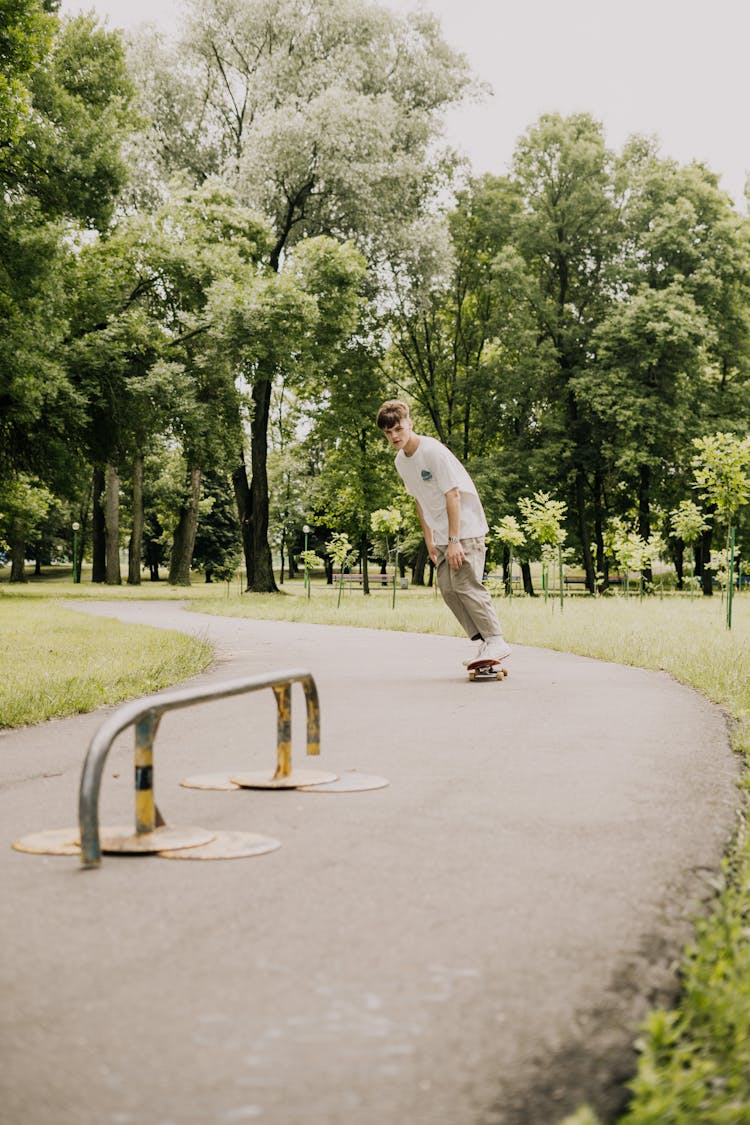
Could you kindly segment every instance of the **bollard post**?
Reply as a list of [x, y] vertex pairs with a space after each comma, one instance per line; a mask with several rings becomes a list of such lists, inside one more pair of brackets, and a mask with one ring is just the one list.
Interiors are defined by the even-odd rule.
[[303, 681], [303, 686], [306, 704], [307, 736], [306, 752], [308, 756], [316, 756], [320, 754], [320, 712], [319, 701], [316, 684], [312, 676], [308, 676]]
[[152, 710], [137, 719], [135, 726], [135, 825], [137, 834], [153, 832], [156, 826], [156, 812], [153, 793], [153, 744], [161, 716]]
[[274, 780], [284, 777], [289, 777], [291, 773], [291, 683], [286, 683], [272, 687], [276, 699], [278, 715], [277, 720], [277, 767], [274, 776]]

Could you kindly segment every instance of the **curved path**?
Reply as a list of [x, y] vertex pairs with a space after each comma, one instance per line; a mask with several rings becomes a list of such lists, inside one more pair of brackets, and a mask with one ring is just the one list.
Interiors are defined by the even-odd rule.
[[[738, 763], [729, 748], [723, 713], [666, 676], [543, 650], [515, 648], [510, 677], [502, 684], [469, 684], [458, 668], [466, 643], [450, 638], [243, 620], [188, 613], [175, 603], [90, 603], [85, 611], [205, 635], [219, 651], [216, 665], [196, 683], [296, 667], [308, 667], [320, 688], [322, 719], [321, 767], [387, 776], [389, 788], [353, 794], [199, 791], [178, 786], [190, 774], [272, 768], [275, 755], [275, 705], [270, 691], [166, 715], [156, 742], [156, 797], [168, 823], [252, 831], [278, 837], [283, 847], [260, 858], [200, 863], [105, 856], [98, 871], [83, 871], [75, 858], [21, 855], [9, 843], [28, 833], [75, 824], [80, 765], [103, 712], [0, 735], [0, 806], [7, 845], [0, 849], [2, 885], [1, 1125], [211, 1125], [552, 1125], [586, 1097], [602, 1108], [617, 1106], [636, 1028], [646, 1010], [673, 993], [675, 961], [734, 827]], [[117, 740], [104, 769], [100, 823], [132, 822], [132, 735]], [[295, 688], [295, 765], [305, 764], [302, 696]]]

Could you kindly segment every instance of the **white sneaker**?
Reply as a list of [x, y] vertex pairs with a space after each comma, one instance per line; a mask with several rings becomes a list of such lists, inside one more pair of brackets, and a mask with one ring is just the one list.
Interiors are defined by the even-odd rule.
[[475, 646], [470, 655], [462, 662], [464, 667], [467, 667], [473, 663], [482, 656], [486, 643], [485, 641], [480, 639], [478, 642], [475, 642]]
[[511, 648], [500, 634], [487, 639], [484, 643], [481, 653], [481, 657], [500, 663], [507, 659], [511, 654]]

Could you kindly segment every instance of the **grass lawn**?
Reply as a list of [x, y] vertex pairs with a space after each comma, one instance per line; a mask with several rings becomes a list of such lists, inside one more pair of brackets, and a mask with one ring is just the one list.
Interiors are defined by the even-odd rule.
[[88, 711], [158, 690], [195, 674], [209, 665], [214, 656], [209, 644], [183, 635], [145, 627], [127, 625], [74, 612], [57, 598], [0, 595], [0, 630], [4, 648], [3, 675], [0, 681], [0, 728], [11, 728]]
[[[308, 597], [300, 582], [287, 583], [281, 595], [242, 595], [237, 584], [173, 589], [161, 583], [136, 588], [75, 586], [68, 582], [41, 581], [18, 587], [0, 584], [0, 623], [5, 641], [6, 667], [14, 665], [0, 692], [14, 691], [17, 702], [6, 712], [8, 695], [0, 693], [0, 722], [7, 726], [39, 720], [35, 699], [56, 700], [48, 714], [68, 714], [156, 689], [193, 673], [210, 661], [206, 646], [172, 634], [92, 619], [65, 609], [65, 598], [176, 598], [205, 613], [459, 635], [458, 627], [433, 591], [415, 588], [397, 592], [394, 609], [391, 590], [375, 589], [367, 599], [359, 589], [339, 593], [321, 583], [313, 583]], [[743, 814], [735, 840], [717, 878], [717, 894], [710, 913], [696, 920], [694, 941], [682, 960], [682, 992], [679, 1008], [651, 1013], [640, 1041], [640, 1067], [631, 1085], [633, 1098], [619, 1125], [750, 1125], [750, 839]], [[553, 599], [498, 598], [497, 606], [507, 640], [520, 645], [538, 645], [668, 672], [724, 707], [730, 719], [734, 747], [750, 767], [750, 592], [736, 597], [732, 631], [726, 629], [721, 598], [655, 597], [567, 598], [563, 609]], [[584, 1106], [565, 1125], [596, 1125], [596, 1114]], [[744, 797], [750, 792], [749, 769], [745, 770]]]

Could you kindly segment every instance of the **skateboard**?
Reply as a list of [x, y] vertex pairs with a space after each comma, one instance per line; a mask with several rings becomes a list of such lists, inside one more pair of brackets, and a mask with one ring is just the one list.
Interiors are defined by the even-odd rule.
[[485, 660], [477, 660], [467, 666], [469, 681], [501, 681], [508, 676], [508, 671], [499, 661]]

